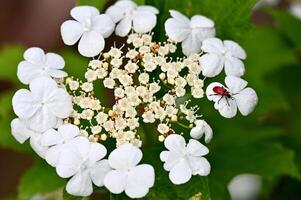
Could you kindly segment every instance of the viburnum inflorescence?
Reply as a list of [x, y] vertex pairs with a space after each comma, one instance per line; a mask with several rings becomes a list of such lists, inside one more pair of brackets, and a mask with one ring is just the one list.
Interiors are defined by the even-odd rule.
[[[222, 41], [215, 37], [214, 21], [198, 14], [190, 19], [175, 10], [170, 11], [172, 17], [166, 21], [165, 28], [168, 38], [165, 42], [154, 42], [152, 30], [155, 26], [158, 10], [150, 6], [138, 6], [130, 0], [121, 0], [107, 9], [106, 14], [100, 14], [96, 8], [88, 6], [75, 7], [71, 11], [71, 16], [75, 19], [64, 22], [61, 27], [62, 40], [68, 45], [73, 45], [79, 40], [78, 49], [80, 54], [86, 57], [92, 57], [82, 80], [67, 75], [63, 70], [65, 63], [62, 57], [53, 53], [45, 53], [39, 47], [29, 48], [24, 54], [24, 60], [18, 65], [18, 76], [21, 82], [29, 85], [29, 89], [18, 90], [13, 98], [13, 105], [17, 118], [11, 122], [13, 136], [21, 143], [29, 139], [33, 149], [52, 166], [56, 168], [57, 174], [63, 178], [70, 178], [66, 187], [67, 192], [76, 196], [90, 196], [93, 191], [93, 184], [99, 187], [104, 186], [112, 193], [117, 194], [124, 192], [132, 198], [144, 197], [155, 183], [155, 170], [150, 164], [140, 164], [145, 139], [154, 137], [163, 142], [167, 150], [162, 152], [160, 157], [172, 183], [181, 184], [188, 182], [192, 175], [208, 176], [211, 166], [205, 157], [210, 151], [199, 141], [204, 136], [205, 144], [211, 141], [214, 132], [201, 114], [200, 99], [205, 97], [214, 102], [214, 106], [224, 118], [233, 118], [238, 110], [244, 115], [248, 115], [254, 108], [257, 102], [257, 96], [254, 90], [246, 87], [248, 83], [240, 78], [245, 72], [243, 61], [246, 57], [246, 52], [234, 41]], [[114, 45], [103, 51], [105, 44], [104, 39], [110, 36], [114, 30], [117, 36], [126, 37], [125, 43], [119, 47]], [[101, 103], [100, 94], [95, 90], [100, 84], [114, 95], [111, 107]], [[220, 74], [224, 67], [226, 76], [225, 81], [227, 87], [215, 82], [210, 84], [204, 93], [205, 81]], [[116, 149], [112, 151], [106, 160], [107, 152], [106, 148], [108, 137], [116, 140]], [[155, 128], [142, 134], [142, 124], [150, 124]], [[182, 43], [181, 47], [185, 56], [181, 57], [178, 43]], [[188, 136], [192, 137], [187, 144], [185, 140]]]

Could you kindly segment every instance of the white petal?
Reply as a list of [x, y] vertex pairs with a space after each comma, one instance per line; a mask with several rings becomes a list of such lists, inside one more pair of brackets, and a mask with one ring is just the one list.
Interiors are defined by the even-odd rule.
[[159, 10], [156, 8], [152, 6], [142, 5], [144, 6], [138, 6], [136, 10], [139, 11], [145, 11], [155, 14], [159, 14]]
[[43, 71], [40, 65], [36, 65], [31, 63], [27, 61], [23, 61], [19, 63], [18, 68], [17, 75], [20, 81], [25, 84], [29, 84], [33, 79], [39, 77], [43, 75]]
[[38, 98], [39, 101], [47, 102], [49, 95], [51, 95], [53, 91], [55, 91], [57, 88], [57, 83], [52, 79], [48, 77], [40, 77], [42, 78], [37, 78], [32, 81], [29, 86], [30, 89], [34, 96]]
[[99, 12], [95, 7], [89, 6], [77, 6], [72, 9], [70, 13], [73, 18], [82, 23], [85, 23], [86, 21], [99, 14]]
[[228, 58], [226, 58], [225, 63], [225, 72], [228, 77], [230, 75], [239, 77], [244, 75], [245, 71], [244, 63], [239, 59], [232, 57]]
[[248, 82], [238, 77], [232, 76], [227, 76], [225, 79], [225, 83], [229, 89], [232, 94], [234, 94], [238, 93], [242, 90], [247, 86]]
[[172, 18], [169, 18], [165, 23], [165, 29], [166, 33], [170, 39], [171, 39], [176, 42], [181, 42], [187, 38], [191, 32], [191, 31], [188, 26], [188, 24], [184, 24], [179, 22]]
[[203, 136], [204, 132], [204, 128], [199, 126], [195, 126], [197, 127], [192, 128], [190, 132], [190, 136], [193, 138], [198, 140], [199, 139]]
[[[160, 157], [162, 161], [166, 161], [165, 162], [163, 166], [166, 171], [170, 171], [181, 159], [183, 155], [180, 154], [180, 153], [172, 151], [163, 151], [162, 153], [161, 151]], [[166, 160], [163, 160], [164, 159]]]
[[109, 172], [108, 172], [104, 179], [104, 185], [111, 193], [118, 194], [122, 193], [125, 189], [126, 185], [126, 181], [127, 177], [124, 171], [118, 170], [114, 170]]
[[157, 18], [156, 15], [147, 11], [138, 11], [134, 14], [133, 19], [133, 28], [135, 32], [140, 33], [146, 33], [151, 31], [156, 25]]
[[90, 32], [85, 32], [80, 40], [78, 47], [80, 54], [86, 57], [93, 57], [99, 54], [104, 48], [105, 42], [103, 36], [99, 33], [95, 31], [88, 31]]
[[79, 135], [79, 131], [80, 132], [78, 127], [74, 125], [70, 124], [65, 124], [63, 125], [62, 125], [58, 127], [58, 131], [62, 137], [65, 141], [69, 141]]
[[189, 181], [192, 175], [192, 172], [190, 168], [188, 163], [184, 160], [183, 160], [176, 165], [170, 170], [169, 177], [172, 182], [173, 183], [177, 185], [182, 184], [183, 184]]
[[105, 14], [109, 15], [113, 21], [115, 23], [119, 22], [124, 16], [124, 9], [118, 6], [112, 5], [114, 6], [110, 6], [105, 12]]
[[197, 156], [203, 156], [209, 153], [209, 149], [198, 141], [193, 139], [190, 139], [188, 145], [187, 143], [187, 148], [186, 148], [188, 153], [190, 154], [188, 155]]
[[64, 149], [63, 150], [64, 145], [59, 145], [51, 147], [47, 150], [45, 157], [46, 160], [48, 164], [54, 167], [56, 167], [58, 160], [59, 162], [59, 158], [61, 154], [61, 153]]
[[145, 196], [148, 192], [150, 187], [152, 187], [154, 184], [155, 179], [155, 175], [153, 167], [149, 165], [145, 164], [144, 164], [133, 168], [128, 176], [125, 192], [129, 197], [134, 198], [141, 198]]
[[202, 43], [200, 43], [198, 39], [197, 39], [195, 34], [191, 33], [184, 41], [183, 39], [182, 45], [182, 49], [184, 54], [187, 56], [191, 55], [193, 53], [199, 53], [201, 51], [201, 47]]
[[193, 31], [196, 36], [197, 39], [201, 42], [202, 42], [207, 39], [209, 38], [213, 38], [215, 35], [215, 29], [213, 28], [196, 28], [198, 29], [194, 29]]
[[179, 12], [175, 10], [169, 10], [171, 16], [177, 21], [184, 24], [189, 25], [190, 21], [189, 18]]
[[40, 108], [31, 118], [27, 120], [28, 124], [29, 124], [29, 128], [37, 132], [44, 132], [50, 129], [50, 128], [54, 128], [57, 122], [57, 118], [53, 115], [45, 108]]
[[251, 113], [254, 109], [257, 104], [258, 100], [258, 97], [255, 91], [251, 88], [246, 88], [243, 90], [238, 94], [234, 96], [235, 99], [239, 110], [241, 113], [241, 114], [245, 116]]
[[100, 187], [104, 185], [104, 178], [111, 169], [109, 165], [108, 160], [102, 160], [98, 162], [94, 165], [94, 166], [90, 168], [89, 173], [91, 178], [93, 182], [96, 186]]
[[192, 28], [210, 28], [214, 27], [214, 22], [210, 19], [204, 16], [200, 15], [196, 15], [191, 18], [190, 24]]
[[119, 36], [123, 37], [127, 35], [130, 31], [132, 27], [132, 18], [128, 16], [127, 16], [121, 20], [116, 27], [115, 32], [117, 36]]
[[41, 143], [45, 146], [51, 146], [59, 144], [62, 144], [63, 143], [63, 139], [59, 133], [60, 132], [58, 132], [53, 129], [49, 129], [51, 130], [48, 130], [44, 133], [43, 134], [41, 141]]
[[46, 71], [48, 75], [49, 75], [54, 78], [63, 78], [69, 75], [65, 72], [61, 70], [51, 69], [47, 69]]
[[63, 41], [66, 45], [73, 45], [79, 40], [82, 35], [84, 31], [84, 28], [81, 23], [78, 22], [73, 20], [67, 20], [69, 21], [65, 21], [61, 26], [60, 31], [61, 29], [61, 34]]
[[218, 54], [219, 55], [221, 54], [224, 47], [223, 48], [223, 43], [220, 39], [216, 38], [209, 38], [203, 41], [201, 49], [205, 52]]
[[86, 162], [91, 166], [95, 164], [96, 162], [100, 160], [106, 155], [107, 151], [105, 147], [101, 144], [97, 143], [92, 143], [91, 142], [90, 147], [88, 158]]
[[125, 170], [135, 166], [141, 161], [142, 157], [142, 151], [137, 147], [131, 144], [124, 144], [115, 149], [109, 156], [109, 160], [108, 158], [111, 167], [115, 169], [125, 169]]
[[125, 10], [131, 10], [136, 8], [137, 6], [135, 2], [131, 0], [120, 0], [122, 1], [118, 1], [113, 5], [123, 8]]
[[224, 43], [224, 45], [228, 52], [230, 52], [232, 56], [237, 58], [244, 59], [246, 58], [246, 53], [242, 47], [240, 45], [233, 41], [227, 40], [225, 40]]
[[93, 18], [91, 28], [92, 30], [97, 32], [99, 33], [105, 38], [109, 37], [113, 32], [115, 27], [115, 24], [109, 16], [105, 14], [101, 14], [103, 15], [99, 15]]
[[38, 108], [37, 101], [34, 95], [29, 91], [25, 89], [21, 89], [17, 91], [13, 97], [12, 101], [13, 109], [16, 115], [21, 118], [24, 119], [28, 119], [34, 115], [37, 112]]
[[36, 134], [33, 136], [31, 136], [30, 141], [30, 145], [35, 152], [42, 158], [45, 158], [45, 155], [48, 149], [48, 147], [43, 146], [40, 141], [41, 141], [41, 134]]
[[57, 69], [63, 69], [65, 65], [65, 61], [64, 60], [60, 55], [53, 53], [47, 53], [46, 56], [45, 66], [50, 68]]
[[210, 142], [213, 136], [213, 131], [211, 127], [207, 124], [206, 126], [205, 124], [205, 142], [208, 143]]
[[165, 139], [164, 144], [167, 149], [171, 151], [177, 152], [181, 152], [184, 148], [185, 150], [186, 143], [184, 137], [180, 135], [176, 134], [171, 134], [173, 135], [170, 135]]
[[209, 84], [207, 88], [206, 89], [206, 95], [208, 99], [208, 100], [213, 101], [215, 102], [219, 100], [221, 96], [220, 95], [216, 95], [216, 94], [213, 90], [214, 87], [225, 87], [220, 83], [216, 82], [212, 82], [214, 83]]
[[[212, 129], [205, 120], [197, 120], [195, 121], [196, 127], [192, 129], [191, 132], [194, 129], [196, 130], [192, 133], [190, 133], [191, 137], [195, 139], [200, 139], [205, 133], [205, 142], [208, 143], [210, 142], [213, 136], [213, 132]], [[200, 131], [198, 132], [195, 131]]]
[[237, 106], [236, 101], [229, 98], [222, 97], [219, 101], [215, 102], [215, 107], [223, 117], [228, 118], [232, 118], [236, 115], [237, 111]]
[[61, 118], [65, 118], [69, 116], [71, 114], [72, 110], [72, 101], [71, 97], [67, 92], [65, 89], [59, 88], [48, 95], [52, 95], [47, 98], [47, 103], [45, 103], [45, 104], [51, 113], [57, 117]]
[[92, 194], [93, 190], [92, 182], [87, 171], [82, 172], [78, 173], [69, 180], [66, 186], [66, 191], [70, 194], [74, 196], [89, 196]]
[[223, 68], [223, 64], [224, 64], [219, 55], [212, 53], [208, 53], [210, 54], [206, 54], [200, 57], [199, 61], [202, 69], [202, 72], [203, 76], [208, 77], [212, 77], [216, 76], [220, 74]]
[[42, 65], [45, 61], [45, 55], [44, 51], [40, 48], [36, 47], [32, 47], [28, 49], [24, 52], [24, 59], [28, 61], [33, 64], [38, 65]]
[[36, 133], [34, 132], [27, 128], [27, 127], [24, 121], [23, 121], [18, 118], [17, 118], [13, 120], [12, 120], [11, 124], [12, 134], [19, 143], [23, 143], [33, 135]]
[[192, 167], [192, 174], [194, 175], [198, 175], [205, 176], [209, 175], [211, 168], [210, 164], [206, 158], [200, 157], [189, 157], [190, 166]]

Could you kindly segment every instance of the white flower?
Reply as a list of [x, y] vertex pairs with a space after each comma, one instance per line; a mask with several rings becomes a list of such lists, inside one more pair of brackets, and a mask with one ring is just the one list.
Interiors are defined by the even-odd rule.
[[254, 109], [258, 101], [257, 93], [251, 88], [246, 88], [248, 82], [240, 78], [232, 76], [228, 76], [224, 79], [227, 87], [225, 87], [221, 84], [217, 82], [212, 83], [206, 88], [206, 93], [208, 100], [215, 102], [214, 106], [219, 112], [222, 116], [227, 118], [231, 118], [235, 116], [237, 112], [237, 107], [243, 116], [245, 116], [251, 113]]
[[22, 119], [16, 118], [11, 123], [12, 134], [18, 142], [22, 144], [23, 143], [28, 139], [30, 139], [30, 145], [32, 148], [40, 157], [45, 158], [45, 155], [48, 149], [48, 147], [43, 146], [41, 143], [41, 138], [42, 134], [40, 132], [36, 132], [30, 129]]
[[136, 147], [131, 144], [123, 144], [113, 151], [110, 155], [108, 160], [110, 165], [114, 170], [110, 171], [104, 178], [104, 184], [107, 189], [111, 192], [115, 194], [119, 194], [124, 191], [129, 197], [134, 198], [141, 198], [145, 196], [148, 192], [150, 187], [154, 185], [155, 176], [153, 167], [151, 165], [145, 164], [138, 165], [142, 158], [142, 153], [140, 149]]
[[205, 135], [205, 142], [208, 143], [211, 141], [213, 134], [212, 128], [210, 127], [206, 121], [202, 120], [196, 120], [195, 122], [196, 126], [195, 127], [191, 129], [190, 136], [193, 138], [198, 140], [199, 139], [204, 135]]
[[291, 4], [289, 8], [290, 13], [297, 18], [301, 20], [301, 2], [294, 2], [296, 3], [291, 3]]
[[63, 178], [68, 178], [72, 177], [68, 182], [66, 187], [66, 191], [70, 194], [76, 196], [88, 196], [92, 194], [93, 190], [92, 182], [99, 187], [103, 186], [103, 181], [104, 177], [109, 170], [110, 172], [110, 168], [107, 160], [101, 160], [106, 154], [106, 148], [102, 145], [98, 143], [91, 143], [86, 137], [78, 136], [62, 152], [57, 163], [56, 170], [59, 176]]
[[29, 84], [33, 79], [40, 77], [45, 77], [62, 78], [67, 76], [67, 73], [61, 70], [65, 67], [65, 62], [63, 58], [59, 55], [54, 53], [49, 53], [45, 54], [45, 52], [41, 49], [37, 47], [33, 47], [26, 50], [23, 55], [25, 60], [19, 63], [17, 75], [20, 81], [25, 84]]
[[213, 77], [217, 75], [221, 72], [224, 66], [226, 75], [231, 75], [239, 77], [243, 75], [245, 71], [244, 64], [242, 61], [246, 58], [246, 54], [243, 48], [233, 41], [228, 40], [222, 41], [217, 38], [210, 38], [203, 41], [202, 50], [207, 53], [200, 57], [200, 63], [202, 70], [202, 74], [207, 77]]
[[79, 136], [80, 132], [79, 128], [77, 126], [70, 124], [66, 124], [59, 126], [57, 131], [53, 129], [51, 129], [42, 134], [41, 143], [44, 146], [49, 147], [48, 151], [46, 153], [45, 159], [51, 166], [55, 167], [59, 159], [60, 155], [69, 143], [71, 141], [76, 137]]
[[214, 22], [210, 19], [204, 16], [198, 15], [193, 16], [191, 19], [188, 18], [179, 12], [174, 10], [170, 10], [170, 15], [173, 17], [168, 19], [165, 23], [165, 30], [169, 38], [176, 42], [182, 42], [182, 46], [183, 52], [186, 56], [188, 56], [193, 53], [199, 53], [201, 50], [202, 41], [208, 38], [214, 37], [215, 33]]
[[188, 144], [186, 146], [185, 138], [177, 134], [172, 134], [167, 137], [164, 142], [165, 147], [170, 151], [163, 151], [160, 155], [160, 159], [164, 162], [164, 169], [169, 172], [169, 177], [173, 184], [183, 184], [189, 181], [193, 174], [194, 175], [207, 176], [210, 172], [211, 167], [208, 161], [203, 156], [209, 153], [209, 151], [206, 146], [202, 145], [201, 143], [194, 139], [190, 139]]
[[71, 114], [72, 110], [72, 102], [71, 98], [65, 89], [59, 88], [58, 87], [56, 82], [50, 78], [42, 77], [33, 80], [29, 85], [30, 91], [26, 89], [21, 89], [16, 92], [13, 98], [12, 102], [14, 111], [19, 118], [26, 121], [30, 129], [39, 132], [43, 132], [49, 129], [54, 127], [57, 123], [58, 119], [62, 119], [67, 117]]
[[110, 36], [114, 30], [115, 24], [108, 15], [103, 14], [99, 15], [99, 11], [95, 7], [89, 6], [79, 6], [72, 9], [70, 13], [75, 20], [69, 20], [63, 23], [61, 27], [61, 33], [63, 41], [67, 45], [74, 45], [79, 39], [78, 49], [81, 55], [88, 57], [92, 57], [97, 55], [103, 50], [105, 43], [104, 39]]
[[137, 6], [133, 1], [129, 0], [121, 0], [119, 1], [118, 1], [112, 6], [107, 9], [106, 12], [111, 17], [114, 22], [118, 24], [115, 31], [116, 35], [123, 37], [127, 35], [130, 31], [132, 27], [136, 33], [146, 33], [150, 31], [155, 27], [157, 18], [156, 19], [156, 14], [160, 13], [157, 9], [151, 6]]

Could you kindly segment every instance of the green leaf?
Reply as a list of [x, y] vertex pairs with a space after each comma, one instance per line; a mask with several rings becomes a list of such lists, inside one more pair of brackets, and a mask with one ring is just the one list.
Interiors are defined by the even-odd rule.
[[86, 5], [93, 6], [97, 8], [101, 11], [103, 10], [105, 6], [108, 2], [108, 0], [77, 0], [77, 4], [80, 5]]
[[256, 0], [194, 0], [186, 0], [184, 1], [180, 0], [174, 1], [176, 0], [146, 0], [146, 4], [152, 5], [160, 9], [160, 14], [158, 18], [158, 28], [154, 33], [159, 34], [161, 39], [164, 37], [164, 22], [169, 16], [168, 10], [172, 9], [177, 10], [181, 12], [190, 17], [197, 14], [204, 15], [214, 20], [218, 36], [224, 39], [231, 39], [240, 41], [241, 39], [245, 37], [245, 33], [251, 29], [250, 18], [252, 9], [256, 2]]
[[65, 185], [65, 181], [56, 174], [55, 169], [48, 165], [45, 161], [41, 160], [37, 161], [35, 165], [24, 174], [20, 181], [19, 188], [18, 186], [19, 198], [20, 200], [29, 199], [34, 196], [36, 195], [40, 195], [55, 191], [56, 190], [63, 187]]
[[20, 61], [23, 60], [23, 55], [24, 49], [23, 47], [15, 46], [5, 46], [1, 48], [0, 53], [0, 79], [4, 79], [16, 82], [18, 81], [17, 76], [17, 66]]

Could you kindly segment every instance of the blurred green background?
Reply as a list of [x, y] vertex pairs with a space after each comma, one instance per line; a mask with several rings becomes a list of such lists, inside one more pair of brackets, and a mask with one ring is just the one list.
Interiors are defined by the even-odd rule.
[[[233, 177], [239, 174], [246, 173], [256, 174], [262, 177], [262, 188], [256, 199], [297, 200], [301, 199], [301, 47], [301, 20], [293, 16], [289, 11], [290, 5], [296, 1], [291, 0], [281, 1], [275, 6], [261, 4], [254, 9], [255, 0], [136, 0], [137, 3], [153, 5], [160, 9], [157, 26], [155, 30], [155, 37], [162, 42], [165, 38], [163, 24], [169, 15], [167, 10], [172, 9], [179, 10], [189, 16], [196, 14], [203, 14], [213, 19], [216, 23], [217, 35], [223, 39], [231, 39], [240, 43], [245, 49], [248, 55], [246, 62], [246, 73], [244, 77], [257, 92], [259, 97], [259, 103], [254, 113], [247, 117], [238, 116], [231, 120], [223, 118], [213, 109], [213, 105], [205, 99], [197, 102], [200, 106], [200, 112], [212, 127], [214, 131], [214, 137], [209, 146], [210, 152], [208, 157], [212, 166], [212, 172], [208, 178], [195, 178], [187, 185], [180, 187], [172, 187], [161, 178], [156, 182], [157, 186], [152, 189], [147, 199], [189, 199], [198, 192], [202, 193], [201, 199], [225, 200], [230, 198], [227, 186]], [[69, 17], [69, 11], [76, 3], [93, 5], [103, 10], [115, 1], [103, 0], [81, 0], [77, 2], [70, 0], [1, 0], [0, 5], [0, 159], [0, 200], [17, 199], [23, 200], [32, 199], [38, 200], [47, 199], [62, 199], [62, 191], [65, 181], [57, 177], [55, 170], [47, 165], [34, 154], [27, 144], [19, 145], [10, 134], [10, 122], [14, 117], [11, 105], [11, 99], [14, 92], [22, 86], [17, 79], [16, 73], [17, 65], [22, 59], [23, 51], [29, 46], [38, 46], [48, 51], [57, 51], [66, 59], [66, 69], [71, 75], [82, 77], [87, 64], [88, 60], [79, 56], [75, 48], [64, 47], [60, 38], [59, 28], [61, 23]], [[96, 194], [90, 199], [106, 199], [106, 195]], [[113, 35], [107, 43], [108, 47], [116, 39]], [[110, 198], [117, 199], [124, 199], [123, 195]], [[65, 195], [63, 199], [77, 199]], [[160, 172], [156, 174], [167, 176], [165, 172]]]

